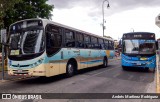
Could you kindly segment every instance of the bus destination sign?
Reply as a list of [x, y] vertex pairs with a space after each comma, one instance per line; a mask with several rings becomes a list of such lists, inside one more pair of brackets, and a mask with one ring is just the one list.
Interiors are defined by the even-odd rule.
[[19, 22], [13, 25], [11, 25], [10, 30], [13, 31], [25, 28], [30, 27], [40, 26], [38, 27], [42, 26], [42, 21], [40, 20], [28, 20], [30, 21], [25, 21]]
[[134, 33], [136, 34], [132, 33], [127, 33], [123, 35], [123, 39], [153, 39], [154, 41], [155, 37], [155, 34], [153, 33], [141, 33], [143, 34], [139, 33]]

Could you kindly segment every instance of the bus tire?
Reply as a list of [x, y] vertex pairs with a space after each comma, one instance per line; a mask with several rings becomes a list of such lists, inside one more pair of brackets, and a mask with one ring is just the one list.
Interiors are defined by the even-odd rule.
[[155, 68], [149, 68], [149, 71], [153, 73], [155, 73]]
[[105, 69], [108, 65], [108, 61], [107, 57], [104, 57], [103, 62], [103, 67], [105, 67]]
[[70, 62], [68, 62], [66, 70], [66, 73], [67, 77], [72, 77], [75, 73], [75, 69], [76, 69], [74, 64]]
[[125, 66], [122, 66], [123, 71], [124, 70], [127, 70]]
[[144, 70], [148, 72], [149, 70], [149, 68], [144, 68], [146, 69]]

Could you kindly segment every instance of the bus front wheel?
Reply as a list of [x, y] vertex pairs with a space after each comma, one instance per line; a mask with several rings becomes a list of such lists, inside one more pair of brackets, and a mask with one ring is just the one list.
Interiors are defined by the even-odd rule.
[[149, 68], [149, 71], [153, 73], [155, 73], [155, 68]]
[[127, 70], [125, 66], [122, 66], [123, 71], [124, 70]]
[[72, 77], [74, 75], [75, 69], [75, 65], [73, 63], [69, 62], [67, 65], [66, 71], [67, 77]]

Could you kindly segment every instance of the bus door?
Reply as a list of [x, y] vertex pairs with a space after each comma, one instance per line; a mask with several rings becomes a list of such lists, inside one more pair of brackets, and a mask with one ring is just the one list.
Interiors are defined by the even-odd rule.
[[78, 57], [80, 58], [79, 63], [79, 67], [77, 68], [81, 69], [89, 67], [88, 66], [88, 58], [89, 54], [88, 56], [89, 50], [90, 49], [81, 49], [79, 50], [80, 52]]
[[100, 47], [98, 42], [98, 38], [96, 37], [91, 37], [91, 44], [92, 42], [91, 50], [89, 54], [90, 60], [90, 64], [87, 66], [91, 67], [95, 66], [100, 65], [100, 61], [101, 51], [99, 47]]
[[102, 65], [103, 63], [104, 56], [106, 56], [105, 46], [104, 41], [103, 39], [98, 39], [99, 44], [98, 45], [99, 51], [98, 55], [99, 65]]
[[92, 50], [91, 37], [92, 36], [86, 35], [84, 37], [85, 46], [84, 59], [83, 59], [85, 63], [85, 65], [83, 64], [85, 67], [85, 68], [93, 66], [92, 65], [92, 52], [93, 54]]
[[89, 55], [91, 59], [89, 66], [90, 67], [96, 66], [102, 64], [103, 60], [102, 62], [100, 61], [104, 59], [101, 59], [101, 55], [102, 53], [100, 48], [99, 50], [99, 45], [97, 43], [93, 45], [94, 47], [94, 49], [91, 49], [91, 51]]
[[61, 57], [60, 54], [62, 53], [60, 53], [62, 41], [62, 36], [60, 32], [61, 32], [61, 29], [58, 27], [50, 24], [46, 26], [46, 51], [48, 58], [48, 63], [46, 69], [46, 71], [47, 75], [45, 76], [49, 76], [58, 75], [60, 72], [60, 61]]

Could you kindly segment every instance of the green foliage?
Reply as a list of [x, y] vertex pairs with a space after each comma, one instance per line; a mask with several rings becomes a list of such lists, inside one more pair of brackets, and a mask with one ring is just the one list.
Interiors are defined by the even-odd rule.
[[3, 17], [7, 16], [6, 15], [6, 11], [13, 8], [15, 4], [21, 1], [22, 0], [0, 0], [0, 28], [3, 28], [4, 26], [4, 24]]
[[[6, 28], [8, 32], [8, 30], [9, 26], [13, 23], [19, 20], [27, 19], [32, 18], [38, 18], [36, 17], [51, 19], [52, 15], [51, 13], [54, 7], [55, 6], [47, 4], [45, 3], [49, 0], [0, 0], [0, 29], [2, 28]], [[1, 43], [0, 45], [0, 53], [1, 51]]]
[[5, 17], [3, 19], [4, 23], [4, 27], [9, 27], [9, 25], [19, 20], [27, 19], [32, 18], [38, 18], [36, 17], [51, 19], [52, 16], [51, 11], [52, 11], [54, 7], [55, 6], [51, 5], [45, 3], [49, 0], [23, 0], [20, 2], [15, 4], [13, 9], [7, 10], [6, 13]]
[[[2, 51], [2, 44], [0, 44], [0, 54]], [[1, 33], [0, 35], [0, 43], [1, 41]]]

